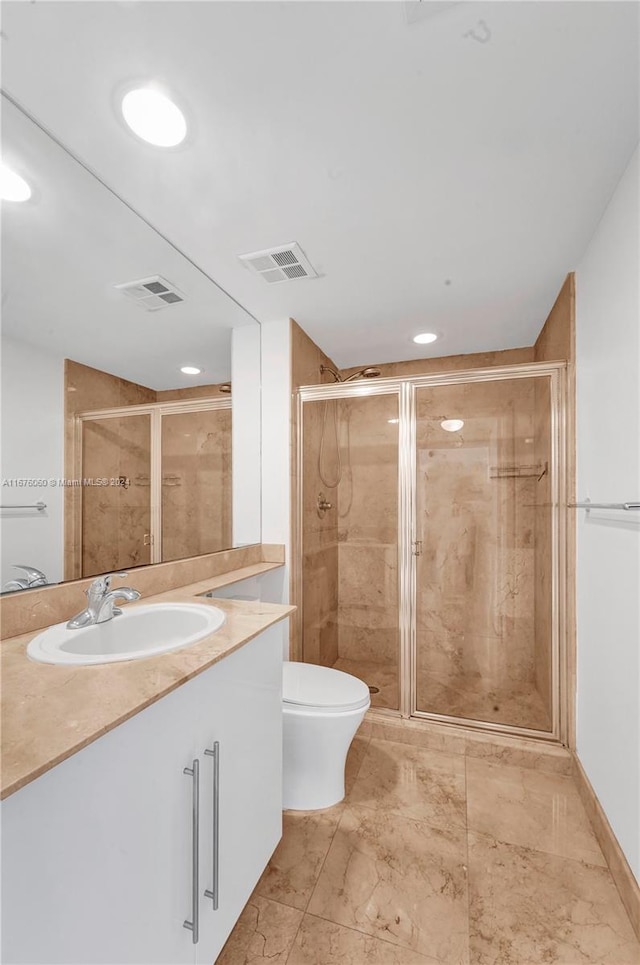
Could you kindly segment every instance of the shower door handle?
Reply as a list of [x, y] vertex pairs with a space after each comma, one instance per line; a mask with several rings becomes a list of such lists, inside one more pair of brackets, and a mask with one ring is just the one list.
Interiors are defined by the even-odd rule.
[[412, 550], [412, 554], [417, 557], [422, 555], [423, 540], [414, 540], [412, 543], [413, 548]]

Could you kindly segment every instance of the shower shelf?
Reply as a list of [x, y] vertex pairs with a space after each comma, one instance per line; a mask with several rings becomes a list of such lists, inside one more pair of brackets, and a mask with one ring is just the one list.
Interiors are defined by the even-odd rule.
[[543, 464], [531, 465], [517, 465], [495, 466], [490, 466], [490, 478], [494, 479], [511, 478], [535, 478], [539, 481], [548, 473], [548, 462]]

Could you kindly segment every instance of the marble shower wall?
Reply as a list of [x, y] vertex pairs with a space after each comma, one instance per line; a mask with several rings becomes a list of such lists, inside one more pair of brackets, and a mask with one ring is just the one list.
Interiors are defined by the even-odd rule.
[[398, 403], [396, 395], [356, 397], [339, 401], [340, 438], [343, 457], [343, 477], [338, 490], [339, 585], [338, 590], [338, 653], [342, 660], [384, 664], [397, 674], [399, 649], [398, 624]]
[[[338, 657], [338, 587], [337, 496], [335, 488], [329, 487], [320, 479], [318, 461], [324, 423], [325, 443], [322, 474], [331, 482], [335, 480], [338, 467], [333, 430], [333, 416], [338, 402], [307, 402], [304, 409], [303, 532], [303, 649], [305, 661], [332, 667]], [[318, 511], [317, 502], [320, 492], [332, 504], [332, 508], [323, 514]]]
[[231, 409], [214, 410], [164, 415], [162, 419], [162, 560], [167, 561], [217, 552], [232, 545], [232, 510]]
[[[121, 557], [120, 534], [106, 522], [110, 518], [117, 527], [114, 500], [123, 493], [118, 489], [113, 489], [109, 494], [89, 491], [87, 487], [69, 487], [65, 488], [65, 554], [65, 580], [75, 579], [105, 571], [148, 562], [149, 549], [140, 544], [133, 556], [140, 556], [139, 563], [124, 558], [121, 564], [112, 562]], [[66, 358], [64, 375], [65, 393], [65, 477], [72, 480], [75, 475], [75, 415], [80, 412], [156, 402], [156, 394], [154, 390]], [[96, 425], [95, 431], [85, 435], [89, 440], [90, 451], [83, 453], [83, 476], [104, 476], [110, 478], [122, 474], [98, 471], [101, 465], [118, 468], [120, 461], [119, 448], [107, 430], [99, 430]], [[84, 539], [82, 544], [77, 535], [76, 522], [81, 514], [83, 519]], [[104, 436], [106, 449], [103, 459], [99, 457], [99, 437]], [[136, 520], [135, 530], [139, 529], [139, 513], [134, 513]], [[131, 511], [135, 505], [132, 493], [126, 500], [132, 502]], [[148, 457], [143, 471], [149, 473]]]
[[[442, 714], [464, 714], [464, 708], [452, 707], [450, 689], [458, 680], [488, 694], [536, 691], [536, 667], [551, 663], [546, 655], [551, 636], [537, 639], [535, 623], [536, 607], [536, 536], [538, 504], [545, 501], [546, 476], [539, 484], [536, 466], [543, 468], [546, 456], [535, 433], [544, 434], [544, 426], [536, 409], [536, 380], [528, 379], [423, 388], [418, 392], [417, 459], [418, 485], [418, 538], [423, 540], [423, 555], [419, 558], [417, 580], [418, 708]], [[441, 429], [442, 419], [464, 419], [462, 431], [452, 433]], [[533, 721], [517, 720], [520, 726], [546, 726], [546, 712]], [[542, 646], [545, 656], [540, 659], [537, 649]]]
[[144, 537], [150, 528], [150, 496], [149, 483], [150, 461], [150, 418], [147, 414], [123, 418], [88, 421], [83, 424], [83, 478], [114, 480], [121, 476], [129, 480], [128, 486], [84, 486], [82, 490], [82, 576], [89, 576], [150, 563], [150, 546], [146, 545]]
[[[308, 662], [332, 667], [338, 657], [338, 542], [336, 489], [327, 486], [320, 477], [318, 462], [324, 419], [326, 447], [323, 463], [323, 474], [330, 483], [336, 481], [337, 465], [333, 420], [338, 402], [309, 402], [304, 405], [303, 424], [303, 438], [302, 575], [302, 605], [291, 622], [291, 652]], [[321, 376], [320, 366], [324, 364], [336, 369], [335, 365], [292, 319], [291, 335], [292, 387], [334, 382], [334, 378], [327, 373]], [[318, 514], [317, 501], [321, 492], [334, 507], [324, 514]], [[297, 429], [295, 409], [292, 414], [292, 452], [295, 452]], [[296, 581], [292, 580], [291, 599], [298, 604]], [[294, 492], [297, 480], [294, 474], [292, 481]], [[295, 458], [291, 467], [296, 471]]]

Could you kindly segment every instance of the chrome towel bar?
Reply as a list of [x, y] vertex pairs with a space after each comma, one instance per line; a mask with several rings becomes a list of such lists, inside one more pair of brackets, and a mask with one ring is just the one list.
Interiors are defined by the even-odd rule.
[[34, 504], [12, 505], [0, 505], [0, 510], [19, 509], [35, 509], [41, 512], [47, 508], [47, 504], [41, 501]]
[[621, 510], [625, 511], [640, 510], [640, 502], [636, 501], [632, 501], [620, 503], [596, 503], [588, 500], [583, 502], [569, 503], [567, 508], [587, 509], [585, 510], [594, 509]]

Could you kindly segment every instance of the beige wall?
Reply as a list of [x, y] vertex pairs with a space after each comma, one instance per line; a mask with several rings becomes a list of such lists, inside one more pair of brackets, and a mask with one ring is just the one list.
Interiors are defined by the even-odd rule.
[[[318, 454], [326, 409], [327, 469], [331, 482], [335, 471], [335, 447], [331, 445], [335, 402], [308, 404], [305, 408], [304, 423], [302, 552], [303, 556], [303, 605], [291, 621], [291, 655], [310, 662], [331, 666], [338, 657], [337, 613], [338, 609], [338, 554], [337, 513], [335, 508], [320, 516], [317, 509], [317, 498], [321, 492], [336, 506], [336, 492], [323, 484], [318, 471]], [[294, 390], [300, 386], [334, 382], [330, 374], [320, 375], [321, 364], [337, 367], [305, 333], [295, 321], [291, 320], [291, 352], [292, 386]], [[297, 484], [295, 455], [296, 451], [297, 421], [296, 411], [292, 408], [292, 507], [295, 514]], [[295, 561], [292, 567], [291, 600], [298, 605]], [[293, 532], [297, 521], [292, 519]]]
[[228, 394], [220, 392], [220, 386], [226, 383], [218, 383], [199, 386], [168, 390], [159, 390], [155, 392], [156, 402], [182, 401], [194, 399], [208, 399], [228, 396]]
[[[420, 359], [379, 364], [374, 360], [365, 363], [369, 366], [375, 366], [380, 369], [381, 377], [404, 377], [431, 374], [471, 368], [484, 368], [505, 365], [510, 365], [534, 361], [534, 347], [525, 347], [516, 349], [463, 355], [436, 357], [427, 357]], [[365, 364], [342, 370], [341, 375], [346, 377], [357, 372], [363, 368]]]

